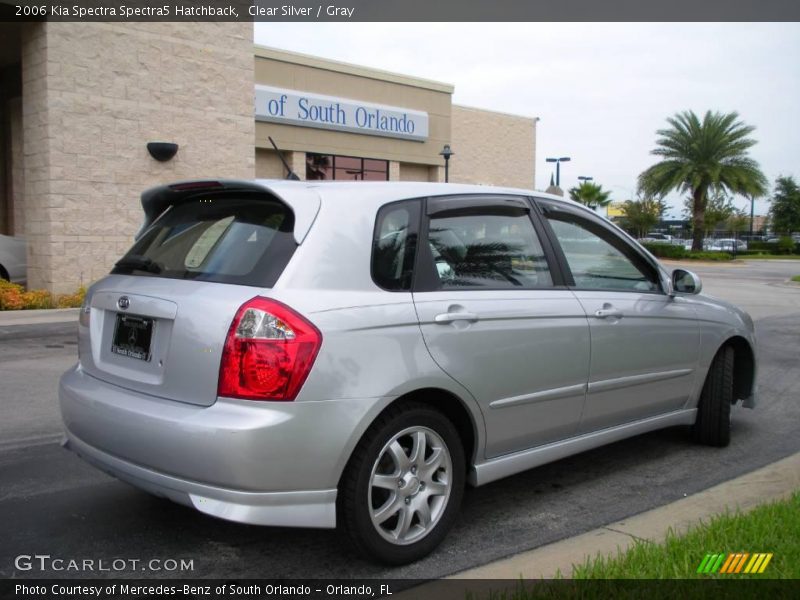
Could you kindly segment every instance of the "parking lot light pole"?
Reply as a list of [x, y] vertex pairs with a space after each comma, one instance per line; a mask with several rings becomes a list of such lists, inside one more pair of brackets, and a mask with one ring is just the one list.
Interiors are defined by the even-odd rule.
[[451, 149], [450, 144], [445, 144], [442, 151], [439, 154], [444, 157], [445, 165], [445, 182], [448, 183], [449, 181], [449, 161], [451, 157], [455, 154]]
[[569, 157], [560, 157], [558, 158], [546, 158], [546, 162], [556, 163], [556, 186], [560, 188], [560, 162], [567, 162], [572, 159]]

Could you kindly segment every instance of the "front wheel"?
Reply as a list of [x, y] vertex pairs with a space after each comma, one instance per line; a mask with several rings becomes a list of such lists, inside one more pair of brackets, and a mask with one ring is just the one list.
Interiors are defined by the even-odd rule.
[[691, 430], [694, 441], [703, 444], [721, 447], [727, 446], [730, 441], [730, 429], [731, 409], [733, 401], [733, 379], [734, 351], [729, 345], [719, 350], [711, 365], [703, 388], [698, 406], [697, 419]]
[[358, 445], [343, 476], [339, 496], [339, 519], [359, 551], [367, 557], [392, 565], [405, 564], [420, 559], [432, 551], [443, 540], [454, 521], [463, 495], [465, 471], [463, 448], [458, 434], [451, 422], [440, 412], [423, 404], [405, 403], [389, 409], [371, 426]]

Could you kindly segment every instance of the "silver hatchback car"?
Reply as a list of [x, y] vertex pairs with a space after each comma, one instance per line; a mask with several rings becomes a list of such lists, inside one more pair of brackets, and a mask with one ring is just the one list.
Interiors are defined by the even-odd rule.
[[79, 363], [60, 379], [60, 401], [68, 448], [99, 468], [138, 487], [224, 519], [260, 525], [343, 528], [366, 556], [394, 565], [419, 559], [440, 544], [456, 517], [465, 484], [476, 486], [620, 439], [668, 426], [689, 425], [695, 441], [722, 446], [729, 442], [731, 405], [755, 406], [756, 347], [752, 319], [736, 307], [700, 294], [701, 283], [694, 274], [677, 268], [670, 276], [653, 256], [615, 226], [573, 202], [522, 190], [425, 183], [333, 183], [223, 180], [185, 182], [153, 188], [141, 196], [146, 220], [132, 247], [108, 276], [91, 286], [79, 318]]

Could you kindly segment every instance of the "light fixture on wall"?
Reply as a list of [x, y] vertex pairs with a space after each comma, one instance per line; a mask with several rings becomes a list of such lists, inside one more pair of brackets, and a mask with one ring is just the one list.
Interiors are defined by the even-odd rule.
[[167, 161], [173, 158], [176, 154], [179, 148], [178, 144], [169, 142], [147, 142], [147, 149], [150, 155], [155, 159], [161, 162]]
[[451, 157], [455, 154], [451, 149], [450, 144], [445, 144], [442, 151], [438, 154], [444, 157], [445, 163], [445, 183], [449, 182], [449, 161]]

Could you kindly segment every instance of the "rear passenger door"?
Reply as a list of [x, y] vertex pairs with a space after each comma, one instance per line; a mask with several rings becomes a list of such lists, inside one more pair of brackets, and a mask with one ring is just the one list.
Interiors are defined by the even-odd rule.
[[422, 222], [413, 297], [424, 339], [433, 358], [442, 369], [471, 392], [480, 405], [486, 422], [487, 458], [569, 437], [576, 431], [583, 406], [589, 365], [589, 334], [587, 320], [579, 302], [563, 284], [558, 269], [549, 254], [540, 224], [531, 218], [529, 202], [523, 197], [482, 195], [427, 199]]

